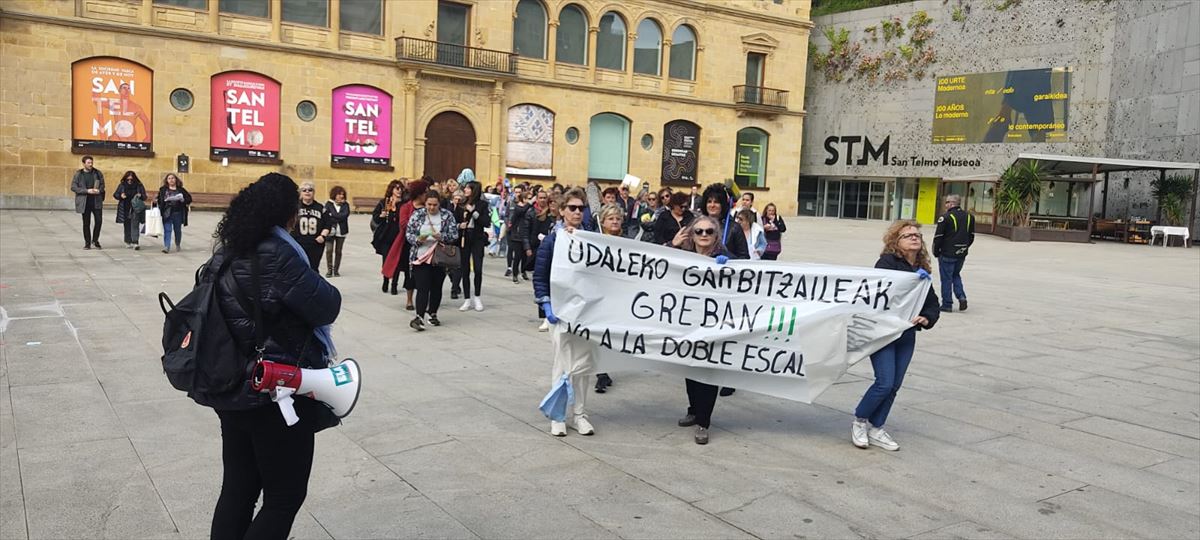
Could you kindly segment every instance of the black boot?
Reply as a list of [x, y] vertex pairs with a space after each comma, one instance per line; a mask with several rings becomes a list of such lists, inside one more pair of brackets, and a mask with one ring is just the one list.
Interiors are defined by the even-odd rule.
[[381, 291], [385, 293], [388, 292], [389, 278], [384, 277], [383, 279], [383, 283]]
[[398, 285], [399, 279], [397, 279], [392, 281], [390, 290], [390, 294], [393, 295], [397, 295], [398, 293]]

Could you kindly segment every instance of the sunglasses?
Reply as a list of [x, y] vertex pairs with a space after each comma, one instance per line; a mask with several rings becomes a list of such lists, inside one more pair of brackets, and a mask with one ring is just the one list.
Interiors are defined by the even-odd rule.
[[699, 236], [710, 236], [715, 234], [715, 228], [694, 228], [692, 231], [693, 234]]
[[575, 205], [569, 204], [564, 206], [565, 209], [572, 212], [582, 212], [585, 207], [584, 205]]
[[903, 234], [898, 238], [903, 239], [908, 239], [915, 238], [920, 239], [924, 236], [920, 233], [906, 233], [908, 234]]
[[314, 190], [312, 189], [302, 189], [299, 191], [304, 192], [314, 192]]

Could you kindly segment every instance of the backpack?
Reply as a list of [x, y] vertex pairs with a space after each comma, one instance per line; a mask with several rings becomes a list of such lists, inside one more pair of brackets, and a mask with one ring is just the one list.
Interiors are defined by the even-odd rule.
[[[233, 257], [226, 257], [215, 273], [208, 271], [209, 262], [197, 269], [193, 290], [175, 305], [165, 293], [158, 294], [160, 306], [165, 315], [162, 364], [164, 372], [173, 387], [184, 392], [217, 395], [239, 390], [243, 387], [254, 364], [262, 358], [265, 341], [260, 334], [261, 322], [261, 307], [257, 289], [252, 302], [245, 301], [239, 289], [232, 292], [244, 308], [251, 302], [255, 324], [255, 342], [252, 350], [239, 346], [223, 315], [217, 293], [220, 276], [229, 269]], [[251, 257], [255, 288], [260, 290], [257, 257]]]

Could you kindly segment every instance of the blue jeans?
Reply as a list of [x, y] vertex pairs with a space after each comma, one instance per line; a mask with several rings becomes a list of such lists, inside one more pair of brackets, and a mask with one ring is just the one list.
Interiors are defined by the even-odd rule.
[[169, 249], [172, 241], [173, 233], [176, 247], [180, 246], [182, 237], [182, 230], [183, 216], [182, 212], [174, 212], [167, 216], [163, 217], [164, 241], [164, 248]]
[[916, 327], [907, 330], [899, 337], [872, 355], [871, 360], [876, 380], [867, 390], [856, 409], [855, 417], [868, 419], [873, 426], [882, 427], [886, 421], [913, 355], [915, 344]]
[[[941, 307], [953, 307], [953, 297], [962, 300], [967, 300], [963, 287], [961, 276], [961, 271], [965, 262], [965, 258], [938, 257], [939, 266], [941, 298]], [[955, 296], [951, 297], [951, 287]]]

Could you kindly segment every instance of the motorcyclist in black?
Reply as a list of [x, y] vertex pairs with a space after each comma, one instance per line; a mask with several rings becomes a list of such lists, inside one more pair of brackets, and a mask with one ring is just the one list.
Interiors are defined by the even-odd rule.
[[946, 210], [938, 219], [934, 238], [932, 242], [933, 254], [938, 260], [941, 291], [941, 312], [953, 312], [953, 298], [959, 299], [959, 311], [965, 311], [968, 305], [961, 278], [961, 271], [970, 247], [974, 242], [975, 225], [973, 216], [961, 208], [961, 196], [954, 194], [946, 195], [944, 203]]

